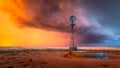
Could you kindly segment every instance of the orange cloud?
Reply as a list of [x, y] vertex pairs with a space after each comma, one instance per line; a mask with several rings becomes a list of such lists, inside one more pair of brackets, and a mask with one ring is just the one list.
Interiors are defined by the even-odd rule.
[[23, 9], [22, 0], [16, 0], [16, 3], [15, 0], [0, 0], [0, 46], [15, 46], [28, 47], [32, 47], [47, 46], [61, 46], [68, 45], [70, 40], [68, 39], [70, 39], [69, 34], [57, 32], [51, 31], [47, 31], [42, 29], [28, 28], [20, 28], [15, 24], [18, 24], [19, 21], [15, 20], [18, 19], [14, 17], [17, 15], [27, 20], [29, 18], [26, 18], [26, 16], [24, 12], [26, 12]]

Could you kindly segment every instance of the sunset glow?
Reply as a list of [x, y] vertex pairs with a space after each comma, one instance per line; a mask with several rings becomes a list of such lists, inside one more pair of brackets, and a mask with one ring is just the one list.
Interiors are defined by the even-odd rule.
[[[26, 19], [25, 16], [25, 15], [22, 10], [22, 4], [23, 3], [19, 2], [23, 0], [17, 0], [18, 2], [18, 4], [16, 5], [14, 2], [14, 0], [9, 0], [11, 1], [5, 0], [0, 0], [0, 46], [18, 46], [27, 47], [42, 46], [54, 46], [58, 45], [56, 46], [68, 45], [69, 39], [69, 38], [68, 34], [64, 33], [58, 32], [49, 31], [41, 29], [29, 28], [22, 28], [22, 26], [20, 25], [18, 25], [19, 20], [18, 22], [16, 17], [14, 16], [17, 15], [18, 15], [23, 18]], [[20, 6], [18, 7], [17, 5], [18, 5]]]
[[107, 3], [109, 4], [104, 6], [100, 4], [105, 3], [102, 1], [98, 2], [93, 0], [94, 1], [82, 0], [36, 0], [37, 1], [31, 0], [0, 0], [0, 46], [12, 46], [33, 47], [52, 46], [57, 46], [55, 47], [62, 46], [70, 46], [71, 32], [70, 21], [69, 19], [72, 15], [76, 17], [78, 21], [78, 22], [75, 26], [75, 44], [78, 46], [82, 46], [80, 45], [86, 46], [90, 46], [94, 45], [101, 46], [119, 46], [120, 42], [120, 37], [119, 26], [118, 26], [120, 21], [119, 18], [119, 7], [116, 6], [116, 4], [119, 5], [119, 3], [117, 3], [117, 0], [115, 3], [111, 2]]

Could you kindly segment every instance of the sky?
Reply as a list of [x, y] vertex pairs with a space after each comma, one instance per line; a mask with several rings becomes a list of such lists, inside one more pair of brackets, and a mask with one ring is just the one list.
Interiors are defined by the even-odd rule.
[[120, 12], [120, 0], [34, 0], [8, 0], [0, 0], [0, 46], [10, 46], [29, 47], [55, 47], [68, 46], [70, 45], [71, 37], [71, 30], [69, 18], [73, 15], [77, 17], [78, 23], [76, 23], [75, 30], [75, 41], [76, 45], [81, 46], [120, 46], [120, 30], [119, 32], [120, 26], [119, 28], [120, 22]]
[[[120, 33], [119, 28], [120, 30], [119, 24], [120, 26], [120, 18], [119, 20], [120, 16], [120, 12], [119, 14], [120, 10], [120, 6], [119, 8], [120, 4], [120, 0], [113, 0], [115, 1], [111, 0], [85, 0], [83, 6], [86, 6], [87, 11], [90, 16], [94, 16], [97, 20], [97, 22], [101, 24], [103, 27], [104, 28], [113, 33], [116, 35], [118, 35], [118, 39], [114, 40], [107, 41], [107, 43], [102, 43], [104, 44], [119, 46], [120, 44], [120, 38], [119, 37]], [[114, 35], [113, 37], [115, 37]]]

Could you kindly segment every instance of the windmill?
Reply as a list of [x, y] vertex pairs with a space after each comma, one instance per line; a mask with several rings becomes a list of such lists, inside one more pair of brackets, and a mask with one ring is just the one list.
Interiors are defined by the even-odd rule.
[[77, 51], [77, 46], [75, 44], [75, 39], [74, 32], [75, 34], [74, 27], [77, 22], [78, 22], [76, 17], [74, 16], [70, 16], [70, 21], [71, 25], [70, 23], [71, 29], [71, 43], [70, 48], [70, 52], [75, 51]]
[[75, 32], [74, 28], [76, 24], [78, 21], [76, 17], [74, 16], [70, 16], [70, 20], [71, 32], [71, 39], [70, 52], [69, 51], [68, 56], [75, 56], [79, 57], [77, 56], [82, 57], [80, 56], [85, 57], [97, 58], [108, 59], [109, 59], [109, 57], [104, 55], [104, 53], [100, 52], [96, 52], [88, 51], [90, 52], [86, 51], [77, 51], [77, 46], [75, 44], [75, 38], [74, 34]]

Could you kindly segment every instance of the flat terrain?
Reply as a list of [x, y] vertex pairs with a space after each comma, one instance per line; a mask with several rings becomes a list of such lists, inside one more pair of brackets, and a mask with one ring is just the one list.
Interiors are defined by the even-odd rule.
[[28, 49], [14, 50], [15, 49], [10, 50], [2, 49], [4, 50], [0, 50], [0, 68], [120, 68], [120, 51], [114, 51], [116, 50], [112, 51], [103, 51], [101, 50], [105, 55], [110, 57], [110, 59], [109, 60], [97, 58], [66, 58], [65, 56], [68, 52], [68, 50], [54, 50], [56, 49], [52, 50], [53, 49], [37, 50]]

